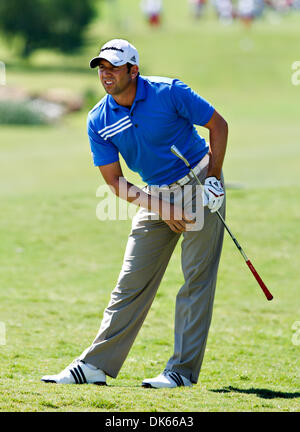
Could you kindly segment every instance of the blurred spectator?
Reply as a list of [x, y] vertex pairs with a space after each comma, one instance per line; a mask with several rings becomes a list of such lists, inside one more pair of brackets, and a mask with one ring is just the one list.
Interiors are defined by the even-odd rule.
[[271, 0], [272, 7], [277, 11], [281, 13], [288, 12], [288, 10], [292, 8], [293, 0]]
[[255, 0], [255, 15], [256, 17], [260, 17], [263, 13], [265, 6], [265, 0]]
[[237, 12], [237, 16], [242, 20], [244, 24], [248, 27], [252, 24], [253, 20], [262, 14], [264, 7], [264, 0], [238, 0]]
[[141, 3], [140, 3], [142, 11], [146, 17], [150, 25], [155, 26], [156, 26], [160, 25], [161, 21], [162, 4], [162, 0], [141, 0]]
[[231, 24], [233, 19], [234, 14], [233, 13], [233, 8], [232, 1], [230, 0], [215, 0], [215, 6], [219, 20], [225, 24]]
[[189, 0], [190, 8], [193, 15], [196, 19], [199, 19], [203, 14], [205, 5], [207, 1], [208, 0]]
[[254, 17], [254, 11], [255, 7], [254, 0], [238, 0], [237, 13], [238, 16], [241, 20], [246, 26], [250, 26]]
[[291, 5], [293, 9], [300, 10], [300, 0], [293, 0], [292, 3], [292, 5]]

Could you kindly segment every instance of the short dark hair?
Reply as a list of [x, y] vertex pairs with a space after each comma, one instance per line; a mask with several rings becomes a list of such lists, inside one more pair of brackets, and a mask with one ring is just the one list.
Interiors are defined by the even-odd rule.
[[133, 64], [127, 62], [127, 64], [128, 74], [130, 72], [131, 68], [133, 65]]

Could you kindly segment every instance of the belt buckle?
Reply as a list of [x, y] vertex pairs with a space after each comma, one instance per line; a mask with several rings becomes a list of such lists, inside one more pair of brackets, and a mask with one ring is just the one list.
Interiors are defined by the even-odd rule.
[[185, 185], [190, 179], [190, 174], [187, 174], [187, 175], [177, 181], [176, 183], [181, 186]]
[[[182, 178], [178, 180], [169, 186], [176, 184], [182, 186], [186, 184], [187, 182], [193, 178], [193, 176], [190, 171], [187, 175]], [[201, 159], [193, 169], [194, 172], [197, 176], [200, 172], [201, 170], [202, 163], [206, 157], [208, 155], [205, 155], [203, 159]]]

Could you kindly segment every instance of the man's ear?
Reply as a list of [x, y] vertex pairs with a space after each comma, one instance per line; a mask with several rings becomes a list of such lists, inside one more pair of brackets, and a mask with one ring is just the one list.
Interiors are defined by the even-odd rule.
[[137, 65], [133, 65], [131, 68], [130, 72], [132, 79], [136, 78], [138, 74], [139, 71], [139, 67]]

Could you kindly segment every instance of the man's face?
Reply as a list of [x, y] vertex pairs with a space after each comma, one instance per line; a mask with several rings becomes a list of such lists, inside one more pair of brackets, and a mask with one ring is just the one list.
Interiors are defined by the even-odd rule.
[[130, 72], [128, 72], [128, 68], [126, 64], [122, 66], [114, 66], [109, 62], [101, 58], [99, 65], [98, 73], [101, 82], [105, 90], [109, 94], [114, 95], [118, 95], [122, 93], [129, 87], [133, 80], [132, 76]]

